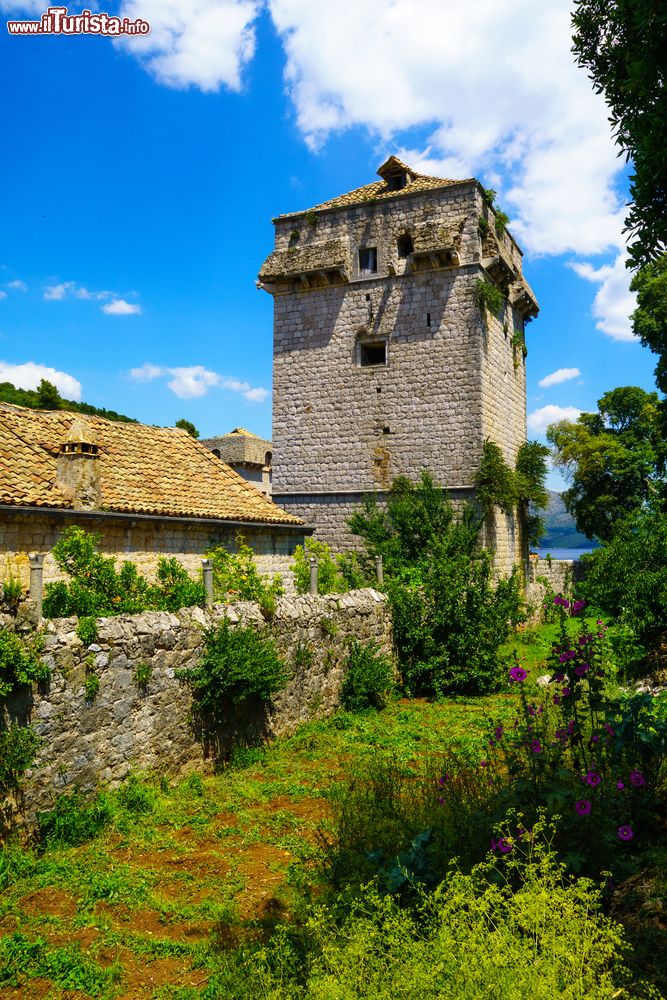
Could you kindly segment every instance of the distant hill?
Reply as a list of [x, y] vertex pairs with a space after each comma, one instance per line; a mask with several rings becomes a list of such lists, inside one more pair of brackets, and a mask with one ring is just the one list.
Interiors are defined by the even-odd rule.
[[574, 519], [568, 512], [560, 494], [554, 491], [549, 491], [549, 502], [547, 508], [540, 513], [545, 522], [545, 533], [540, 542], [540, 548], [586, 548], [597, 547], [598, 543], [577, 531]]
[[115, 411], [96, 407], [90, 404], [63, 399], [53, 384], [43, 379], [38, 390], [28, 390], [15, 387], [11, 382], [0, 382], [0, 402], [4, 402], [33, 409], [59, 409], [102, 417], [113, 421], [139, 423], [136, 419], [128, 417]]

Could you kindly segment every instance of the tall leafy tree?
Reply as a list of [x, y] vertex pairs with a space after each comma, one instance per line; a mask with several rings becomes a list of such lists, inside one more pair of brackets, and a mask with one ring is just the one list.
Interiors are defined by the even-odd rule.
[[616, 526], [625, 516], [639, 510], [652, 500], [660, 503], [665, 493], [666, 482], [667, 443], [661, 432], [660, 403], [657, 393], [648, 393], [637, 387], [621, 387], [604, 394], [598, 402], [598, 412], [581, 414], [576, 422], [562, 421], [550, 426], [547, 431], [548, 439], [555, 449], [554, 462], [571, 481], [573, 485], [562, 495], [567, 508], [575, 518], [578, 531], [606, 542], [613, 536]]
[[[645, 265], [637, 271], [631, 282], [631, 290], [637, 292], [637, 308], [632, 317], [634, 333], [639, 337], [643, 345], [648, 347], [658, 355], [658, 362], [655, 370], [656, 384], [663, 393], [667, 393], [667, 254], [663, 254], [660, 258]], [[664, 419], [667, 425], [667, 413]], [[664, 158], [667, 160], [667, 149]]]
[[626, 231], [632, 235], [629, 250], [632, 266], [643, 265], [667, 250], [667, 157], [665, 153], [665, 136], [667, 128], [667, 9], [661, 0], [576, 0], [573, 16], [573, 51], [580, 66], [587, 69], [596, 92], [603, 93], [610, 110], [610, 120], [617, 143], [634, 165], [634, 172], [631, 176], [629, 213], [626, 218]]

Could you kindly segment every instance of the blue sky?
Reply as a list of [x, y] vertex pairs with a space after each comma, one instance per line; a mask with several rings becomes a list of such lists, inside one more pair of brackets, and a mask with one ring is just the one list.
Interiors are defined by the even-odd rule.
[[[374, 179], [377, 166], [393, 151], [422, 172], [451, 177], [477, 176], [494, 189], [525, 252], [524, 270], [540, 301], [541, 316], [527, 328], [529, 436], [540, 436], [549, 420], [591, 408], [603, 392], [623, 383], [652, 389], [655, 359], [632, 338], [628, 316], [632, 308], [621, 232], [628, 173], [610, 138], [606, 108], [570, 55], [568, 3], [553, 2], [543, 11], [527, 0], [481, 0], [472, 8], [436, 0], [340, 0], [335, 9], [307, 0], [191, 0], [186, 9], [173, 0], [127, 0], [91, 8], [148, 20], [151, 35], [127, 44], [92, 36], [11, 37], [0, 29], [0, 92], [4, 95], [3, 224], [0, 239], [0, 378], [30, 387], [44, 375], [57, 383], [64, 395], [121, 411], [146, 422], [167, 425], [184, 416], [208, 436], [240, 425], [270, 437], [272, 299], [254, 286], [258, 269], [272, 245], [271, 216], [307, 207]], [[47, 8], [36, 0], [18, 4], [0, 0], [2, 18], [37, 17]]]

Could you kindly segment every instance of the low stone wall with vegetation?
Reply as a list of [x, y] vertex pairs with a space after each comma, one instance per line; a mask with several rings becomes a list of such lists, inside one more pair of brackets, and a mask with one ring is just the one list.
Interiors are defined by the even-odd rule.
[[[51, 809], [58, 794], [77, 790], [88, 796], [101, 784], [115, 785], [133, 771], [156, 769], [170, 773], [211, 767], [217, 754], [231, 750], [235, 744], [293, 731], [299, 723], [331, 713], [338, 705], [351, 640], [376, 643], [384, 653], [392, 653], [391, 624], [385, 596], [369, 588], [336, 595], [282, 597], [268, 622], [257, 604], [249, 602], [170, 612], [156, 612], [97, 619], [95, 641], [83, 642], [77, 618], [48, 620], [42, 640], [41, 660], [51, 671], [47, 684], [22, 685], [4, 701], [5, 725], [29, 723], [41, 741], [34, 766], [23, 775], [20, 801], [5, 802], [5, 826], [13, 810], [30, 826], [38, 811]], [[214, 746], [206, 741], [195, 717], [191, 688], [179, 672], [197, 666], [203, 655], [205, 632], [226, 618], [232, 626], [252, 625], [273, 641], [286, 669], [287, 683], [264, 712], [229, 705], [226, 730]]]

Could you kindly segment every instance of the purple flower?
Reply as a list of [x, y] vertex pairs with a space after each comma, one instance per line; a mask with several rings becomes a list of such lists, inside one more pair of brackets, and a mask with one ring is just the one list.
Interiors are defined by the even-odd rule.
[[592, 807], [591, 802], [585, 799], [575, 801], [575, 809], [579, 816], [584, 816], [589, 815], [591, 811]]
[[553, 698], [553, 704], [555, 705], [559, 705], [561, 701], [561, 697], [558, 695], [554, 695]]
[[537, 713], [536, 707], [532, 705], [528, 705], [527, 708], [528, 714], [532, 717], [534, 717]]
[[562, 683], [565, 678], [565, 676], [562, 672], [558, 672], [560, 673], [555, 674], [552, 679], [555, 683]]
[[591, 787], [595, 787], [601, 783], [601, 777], [599, 773], [595, 771], [589, 771], [584, 778], [585, 783]]
[[445, 784], [449, 777], [450, 776], [446, 773], [440, 777], [438, 782], [440, 786], [446, 785]]
[[589, 666], [586, 662], [575, 667], [575, 673], [578, 677], [582, 677], [589, 671]]
[[515, 682], [522, 682], [526, 679], [528, 675], [526, 670], [522, 668], [517, 666], [512, 668], [509, 672], [509, 677], [510, 681]]
[[488, 762], [486, 760], [482, 760], [480, 763], [480, 767], [482, 767], [484, 768], [488, 766]]
[[634, 833], [632, 829], [629, 825], [623, 825], [618, 828], [617, 833], [620, 840], [626, 842], [632, 840], [634, 836]]
[[512, 851], [512, 846], [507, 838], [501, 838], [498, 842], [497, 846], [499, 850], [503, 853], [508, 853]]
[[504, 732], [504, 728], [502, 725], [498, 725], [494, 731], [495, 738], [499, 741], [502, 737]]
[[570, 720], [567, 727], [568, 735], [574, 735], [576, 727], [574, 721]]
[[571, 689], [567, 687], [563, 687], [561, 693], [562, 697], [568, 697], [571, 693]]
[[542, 751], [542, 747], [540, 742], [538, 739], [534, 739], [531, 744], [531, 748], [533, 753], [537, 754]]
[[637, 770], [630, 771], [629, 779], [632, 785], [637, 788], [641, 787], [645, 785], [645, 778], [641, 771]]
[[620, 780], [616, 782], [616, 788], [619, 790], [624, 790], [625, 786], [624, 782]]
[[593, 735], [591, 738], [591, 743], [597, 743], [599, 740], [599, 736], [597, 735]]
[[555, 731], [555, 735], [556, 739], [560, 740], [568, 738], [567, 737], [567, 733], [565, 729], [558, 729]]
[[604, 722], [604, 727], [609, 736], [614, 736], [615, 734], [613, 729], [611, 725], [607, 722]]
[[585, 607], [586, 603], [584, 600], [578, 600], [573, 603], [572, 610], [573, 614], [576, 615]]

